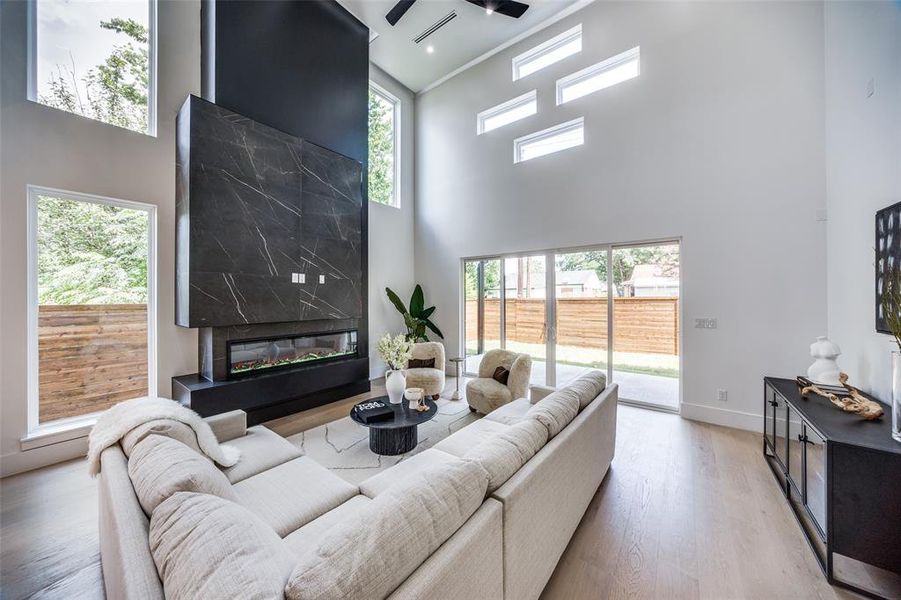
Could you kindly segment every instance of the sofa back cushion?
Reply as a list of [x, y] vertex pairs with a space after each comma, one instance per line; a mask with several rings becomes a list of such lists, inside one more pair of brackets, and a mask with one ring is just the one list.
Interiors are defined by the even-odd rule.
[[156, 419], [144, 423], [132, 429], [121, 438], [120, 444], [126, 457], [130, 457], [135, 446], [150, 434], [168, 437], [179, 441], [198, 452], [200, 452], [196, 434], [190, 426], [184, 423], [170, 419]]
[[165, 436], [149, 435], [139, 442], [134, 448], [128, 462], [128, 473], [139, 501], [146, 514], [150, 517], [159, 504], [177, 492], [197, 492], [211, 494], [229, 500], [237, 501], [237, 497], [225, 475], [207, 458], [178, 441]]
[[289, 580], [285, 593], [290, 600], [328, 599], [337, 598], [355, 600], [386, 597], [408, 577], [477, 510], [483, 501], [487, 487], [487, 474], [478, 463], [461, 459], [436, 465], [377, 496], [365, 509], [332, 530], [314, 547], [301, 556]]
[[567, 386], [547, 396], [529, 409], [525, 416], [536, 420], [546, 427], [549, 438], [553, 438], [576, 417], [579, 411], [580, 404], [577, 394]]
[[296, 561], [281, 538], [258, 517], [239, 505], [212, 495], [187, 492], [177, 492], [161, 503], [151, 517], [149, 531], [150, 548], [168, 600], [192, 600], [202, 598], [223, 598], [266, 600], [283, 597], [285, 585]]
[[583, 409], [601, 394], [606, 387], [606, 376], [602, 371], [593, 370], [581, 376], [566, 387], [578, 396], [579, 406], [579, 412]]
[[474, 447], [464, 455], [464, 460], [472, 460], [481, 465], [488, 474], [488, 494], [494, 492], [513, 475], [545, 445], [549, 436], [547, 428], [536, 419], [522, 419], [502, 431], [491, 436]]

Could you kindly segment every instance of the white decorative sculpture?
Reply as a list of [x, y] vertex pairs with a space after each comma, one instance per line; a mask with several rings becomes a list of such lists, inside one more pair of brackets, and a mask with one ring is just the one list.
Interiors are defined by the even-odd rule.
[[816, 361], [808, 368], [807, 375], [812, 382], [825, 385], [832, 385], [837, 386], [841, 385], [840, 377], [841, 371], [835, 359], [842, 353], [839, 346], [829, 340], [824, 336], [819, 336], [817, 341], [810, 345], [810, 354]]

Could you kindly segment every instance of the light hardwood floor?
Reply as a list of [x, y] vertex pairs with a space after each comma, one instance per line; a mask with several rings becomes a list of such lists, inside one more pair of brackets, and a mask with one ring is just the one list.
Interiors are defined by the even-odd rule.
[[[683, 420], [674, 415], [623, 406], [619, 410], [616, 458], [544, 592], [543, 599], [600, 598], [794, 598], [850, 598], [854, 596], [827, 585], [761, 455], [759, 435]], [[0, 480], [0, 597], [7, 599], [32, 598], [103, 598], [97, 531], [97, 484], [89, 478], [83, 459]], [[345, 416], [356, 398], [268, 423], [285, 436]]]

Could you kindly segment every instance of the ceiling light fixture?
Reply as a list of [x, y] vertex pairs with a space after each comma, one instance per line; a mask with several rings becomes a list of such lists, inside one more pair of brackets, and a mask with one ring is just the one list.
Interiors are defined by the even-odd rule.
[[434, 48], [432, 45], [428, 45], [426, 49], [427, 53], [431, 54], [434, 52]]
[[486, 8], [486, 14], [490, 16], [491, 15], [492, 15], [494, 11], [493, 10], [492, 8]]

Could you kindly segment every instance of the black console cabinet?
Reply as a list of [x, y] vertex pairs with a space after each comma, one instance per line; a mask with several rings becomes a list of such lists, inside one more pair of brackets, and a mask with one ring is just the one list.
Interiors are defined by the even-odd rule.
[[804, 399], [794, 379], [764, 378], [764, 455], [801, 526], [829, 582], [875, 598], [901, 598], [901, 445], [890, 437], [891, 407], [882, 404], [886, 414], [879, 420], [865, 421], [834, 406], [825, 399], [812, 394]]

